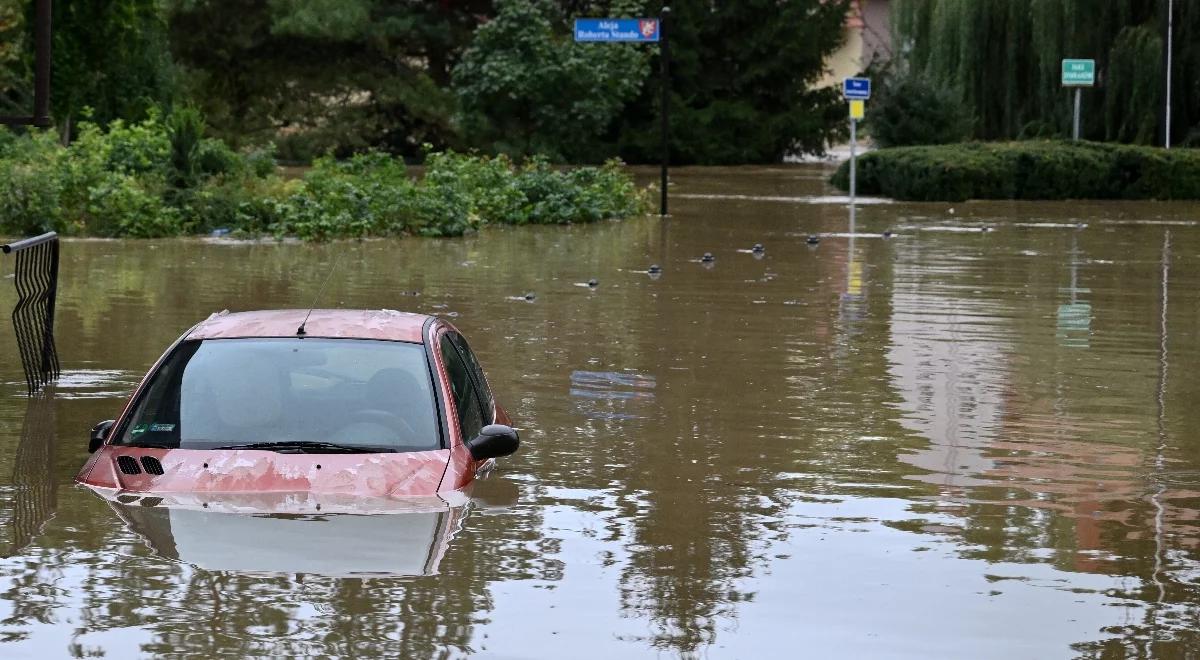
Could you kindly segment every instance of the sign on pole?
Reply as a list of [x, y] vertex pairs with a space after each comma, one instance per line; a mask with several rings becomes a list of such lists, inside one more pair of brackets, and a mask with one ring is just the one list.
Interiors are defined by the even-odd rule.
[[864, 118], [865, 114], [865, 102], [861, 100], [849, 100], [849, 115], [852, 120], [860, 120]]
[[670, 131], [669, 111], [670, 107], [670, 52], [666, 26], [671, 9], [664, 5], [659, 18], [577, 18], [574, 23], [574, 38], [576, 42], [632, 43], [660, 43], [661, 109], [661, 146], [662, 152], [660, 172], [660, 216], [667, 216], [668, 204], [669, 137]]
[[1068, 87], [1091, 87], [1095, 85], [1095, 59], [1062, 59], [1061, 85]]
[[870, 78], [845, 78], [843, 82], [843, 95], [849, 105], [850, 131], [850, 162], [849, 167], [851, 234], [853, 230], [855, 212], [856, 192], [857, 122], [865, 116], [865, 100], [869, 99], [871, 92]]
[[1073, 140], [1078, 140], [1080, 131], [1081, 91], [1082, 87], [1093, 87], [1095, 83], [1095, 59], [1062, 59], [1061, 86], [1075, 88], [1074, 101], [1073, 126], [1072, 131]]
[[845, 99], [852, 100], [866, 100], [870, 98], [871, 92], [871, 86], [870, 79], [866, 78], [845, 78], [843, 84], [843, 95]]
[[655, 18], [620, 19], [614, 18], [583, 18], [575, 20], [574, 27], [575, 41], [580, 42], [658, 42], [660, 38], [660, 20]]

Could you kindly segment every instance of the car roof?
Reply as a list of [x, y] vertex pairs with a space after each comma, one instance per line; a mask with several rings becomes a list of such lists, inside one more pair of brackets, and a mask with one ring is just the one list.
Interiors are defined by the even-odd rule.
[[[313, 309], [305, 325], [305, 337], [373, 339], [420, 343], [422, 339], [422, 328], [431, 316], [390, 310]], [[238, 312], [234, 313], [226, 311], [215, 313], [194, 327], [186, 336], [188, 340], [263, 337], [295, 337], [299, 327], [309, 309], [285, 309]]]

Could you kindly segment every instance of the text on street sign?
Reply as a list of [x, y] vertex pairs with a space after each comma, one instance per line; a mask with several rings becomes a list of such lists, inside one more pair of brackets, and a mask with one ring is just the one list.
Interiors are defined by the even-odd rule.
[[583, 18], [575, 20], [574, 29], [574, 37], [576, 42], [658, 42], [660, 38], [660, 27], [659, 20], [655, 18], [640, 18], [628, 19], [606, 18]]
[[1061, 84], [1064, 86], [1094, 86], [1095, 82], [1095, 61], [1091, 59], [1062, 59], [1062, 65]]

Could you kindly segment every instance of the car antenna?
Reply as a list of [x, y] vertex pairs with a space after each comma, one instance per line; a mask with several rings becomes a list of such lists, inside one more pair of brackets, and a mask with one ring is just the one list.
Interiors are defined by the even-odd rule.
[[340, 252], [334, 259], [322, 285], [309, 308], [302, 322], [296, 330], [296, 336], [301, 337], [306, 335], [305, 326], [311, 314], [317, 303], [321, 298], [331, 279], [333, 274], [340, 262], [341, 254]]

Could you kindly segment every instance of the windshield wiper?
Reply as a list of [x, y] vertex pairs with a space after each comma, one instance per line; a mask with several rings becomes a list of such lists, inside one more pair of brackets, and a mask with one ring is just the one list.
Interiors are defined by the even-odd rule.
[[289, 453], [391, 453], [392, 449], [378, 447], [347, 445], [326, 442], [310, 441], [271, 441], [214, 447], [213, 449], [257, 449]]

